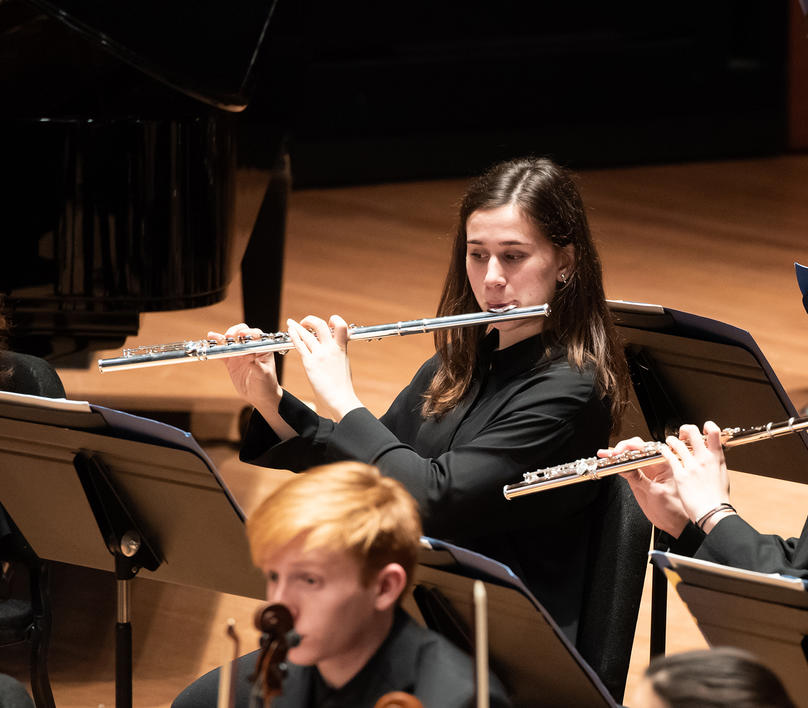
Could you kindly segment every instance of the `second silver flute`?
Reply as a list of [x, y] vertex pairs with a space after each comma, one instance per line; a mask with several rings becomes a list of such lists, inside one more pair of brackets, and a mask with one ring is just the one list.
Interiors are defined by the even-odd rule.
[[[627, 472], [658, 463], [664, 459], [660, 451], [663, 446], [661, 442], [646, 442], [642, 450], [631, 450], [609, 457], [600, 458], [596, 457], [584, 458], [568, 463], [524, 473], [522, 481], [504, 486], [503, 493], [507, 500], [518, 497], [590, 480], [597, 480], [610, 475]], [[721, 431], [720, 438], [723, 449], [728, 449], [797, 432], [808, 429], [808, 417], [793, 418], [777, 423], [770, 422], [763, 426], [748, 428], [726, 428]]]
[[[272, 333], [262, 333], [258, 338], [230, 339], [222, 344], [214, 340], [197, 340], [124, 349], [120, 357], [97, 360], [100, 372], [159, 366], [170, 364], [226, 358], [251, 354], [274, 352], [284, 353], [294, 348], [290, 335], [284, 332]], [[388, 324], [362, 327], [349, 327], [348, 340], [373, 340], [393, 336], [402, 336], [444, 329], [502, 322], [550, 315], [549, 304], [535, 306], [412, 320]]]

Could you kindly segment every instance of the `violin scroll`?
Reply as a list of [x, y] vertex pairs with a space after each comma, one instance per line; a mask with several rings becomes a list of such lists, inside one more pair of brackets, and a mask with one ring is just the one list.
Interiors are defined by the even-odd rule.
[[286, 673], [286, 666], [285, 662], [288, 651], [300, 643], [301, 637], [294, 629], [292, 616], [288, 608], [280, 604], [261, 606], [256, 612], [254, 620], [256, 628], [262, 632], [260, 643], [261, 648], [255, 670], [250, 678], [256, 690], [262, 699], [266, 700], [281, 693], [282, 683]]
[[[258, 608], [255, 614], [254, 621], [255, 627], [264, 634], [274, 636], [285, 635], [293, 630], [293, 620], [290, 611], [282, 604], [263, 605]], [[300, 639], [298, 634], [297, 641], [288, 647], [291, 648], [299, 643]]]

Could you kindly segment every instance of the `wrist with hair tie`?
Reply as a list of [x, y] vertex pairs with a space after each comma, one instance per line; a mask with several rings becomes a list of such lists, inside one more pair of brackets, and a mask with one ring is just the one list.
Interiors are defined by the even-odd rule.
[[729, 511], [733, 513], [737, 513], [736, 509], [729, 503], [725, 502], [717, 506], [706, 513], [697, 520], [695, 524], [700, 530], [704, 531], [704, 524], [712, 517], [716, 514], [722, 511]]

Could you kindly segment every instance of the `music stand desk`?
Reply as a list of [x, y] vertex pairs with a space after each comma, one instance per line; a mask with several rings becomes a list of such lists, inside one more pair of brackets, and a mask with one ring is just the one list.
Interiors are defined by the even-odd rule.
[[[708, 419], [716, 421], [721, 427], [752, 427], [785, 420], [798, 414], [764, 355], [748, 332], [719, 321], [653, 304], [609, 300], [608, 305], [624, 343], [632, 381], [631, 399], [616, 439], [624, 439], [636, 435], [646, 440], [664, 440], [668, 434], [675, 434], [682, 423], [693, 423], [700, 426]], [[808, 435], [801, 433], [776, 438], [758, 445], [752, 444], [729, 449], [726, 456], [729, 468], [743, 472], [803, 483], [808, 482]], [[656, 568], [652, 575], [651, 634], [651, 657], [665, 653], [666, 584]]]
[[788, 576], [758, 573], [654, 550], [650, 555], [652, 562], [664, 572], [692, 614], [705, 638], [711, 646], [733, 646], [752, 652], [781, 678], [795, 704], [803, 708], [808, 707], [808, 658], [806, 654], [808, 631], [808, 582]]
[[616, 708], [616, 704], [606, 688], [534, 596], [508, 567], [479, 554], [436, 539], [425, 538], [421, 541], [429, 546], [422, 549], [415, 575], [414, 590], [405, 598], [404, 607], [415, 618], [420, 618], [426, 626], [445, 635], [466, 650], [472, 651], [474, 607], [472, 586], [477, 578], [484, 582], [487, 595], [490, 668], [507, 687], [515, 708], [534, 708], [540, 697], [540, 704], [561, 708], [598, 707]]
[[264, 596], [264, 579], [252, 565], [244, 530], [244, 515], [220, 479], [209, 459], [189, 434], [164, 424], [84, 402], [1, 392], [0, 397], [0, 483], [3, 504], [36, 554], [45, 559], [115, 572], [117, 584], [116, 661], [116, 707], [132, 706], [132, 629], [130, 619], [130, 582], [143, 568], [158, 580], [260, 598]]
[[[633, 400], [624, 418], [619, 435], [621, 439], [637, 435], [646, 439], [664, 440], [667, 434], [675, 433], [683, 422], [701, 426], [706, 419], [714, 420], [721, 427], [751, 427], [785, 420], [798, 414], [759, 347], [748, 332], [719, 321], [657, 305], [609, 300], [609, 306], [619, 332], [625, 343], [633, 385]], [[754, 445], [737, 446], [727, 451], [727, 461], [730, 468], [738, 471], [804, 483], [808, 482], [808, 434], [801, 432]]]
[[73, 464], [78, 454], [97, 457], [107, 469], [114, 488], [140, 524], [147, 540], [153, 545], [162, 561], [148, 578], [262, 599], [265, 585], [260, 572], [252, 567], [243, 524], [244, 516], [207, 457], [190, 434], [167, 425], [88, 403], [0, 393], [0, 484], [3, 490], [2, 502], [36, 553], [42, 558], [110, 571], [111, 559]]

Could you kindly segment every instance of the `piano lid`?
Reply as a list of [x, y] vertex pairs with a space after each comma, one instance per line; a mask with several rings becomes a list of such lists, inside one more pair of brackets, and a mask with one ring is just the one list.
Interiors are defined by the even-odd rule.
[[234, 242], [236, 116], [230, 113], [247, 105], [256, 62], [276, 0], [244, 0], [236, 13], [219, 3], [201, 1], [160, 4], [150, 0], [135, 4], [69, 0], [1, 0], [0, 13], [0, 153], [3, 157], [0, 185], [5, 200], [0, 222], [7, 257], [0, 260], [0, 283], [10, 327], [9, 347], [67, 365], [85, 366], [91, 350], [120, 347], [125, 337], [137, 332], [139, 312], [203, 306], [222, 300], [240, 256]]
[[140, 0], [136, 3], [108, 2], [104, 0], [26, 0], [31, 4], [115, 55], [130, 65], [188, 95], [227, 111], [241, 111], [247, 106], [254, 79], [254, 67], [268, 28], [277, 0], [239, 0], [237, 13], [232, 6], [215, 0], [197, 0], [193, 3]]

